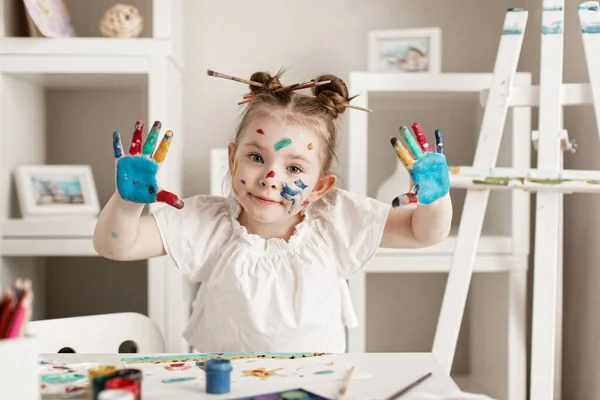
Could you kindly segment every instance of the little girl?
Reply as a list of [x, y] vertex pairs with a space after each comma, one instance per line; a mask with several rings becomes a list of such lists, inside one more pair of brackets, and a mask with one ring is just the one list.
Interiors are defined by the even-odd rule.
[[[168, 255], [191, 282], [202, 282], [196, 298], [193, 313], [183, 337], [199, 352], [345, 352], [345, 327], [355, 325], [346, 280], [362, 270], [380, 247], [411, 248], [430, 246], [444, 240], [449, 232], [452, 216], [447, 165], [442, 150], [441, 135], [436, 131], [437, 152], [433, 152], [416, 123], [414, 136], [405, 128], [401, 129], [412, 156], [395, 137], [391, 142], [412, 177], [414, 189], [388, 203], [370, 198], [363, 198], [336, 187], [336, 176], [330, 172], [338, 140], [334, 121], [351, 105], [347, 87], [341, 79], [331, 75], [321, 76], [306, 84], [282, 86], [279, 74], [274, 77], [262, 72], [253, 74], [249, 81], [209, 71], [209, 75], [250, 83], [251, 94], [245, 96], [246, 109], [234, 139], [228, 146], [231, 194], [227, 196], [197, 195], [183, 201], [173, 194], [160, 189], [156, 181], [156, 173], [165, 156], [173, 134], [168, 130], [155, 150], [161, 125], [156, 121], [142, 147], [143, 122], [137, 123], [128, 155], [123, 154], [119, 133], [114, 134], [117, 190], [101, 212], [94, 234], [94, 246], [101, 256], [117, 260], [133, 260]], [[160, 208], [150, 216], [141, 216], [144, 203], [163, 202], [173, 206]], [[312, 87], [313, 95], [300, 94], [298, 89]], [[401, 207], [414, 202], [414, 207]]]

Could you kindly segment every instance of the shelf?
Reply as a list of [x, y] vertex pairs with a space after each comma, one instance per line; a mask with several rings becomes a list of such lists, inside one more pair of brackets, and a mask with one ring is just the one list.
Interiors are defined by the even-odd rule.
[[2, 238], [0, 244], [0, 252], [4, 256], [97, 256], [92, 240], [96, 219], [60, 218], [38, 219], [27, 220], [17, 219], [2, 221]]
[[170, 56], [172, 52], [172, 41], [164, 39], [141, 38], [129, 39], [107, 38], [35, 38], [16, 37], [0, 39], [0, 52], [3, 56], [10, 55], [66, 55], [81, 56], [86, 55], [95, 56]]

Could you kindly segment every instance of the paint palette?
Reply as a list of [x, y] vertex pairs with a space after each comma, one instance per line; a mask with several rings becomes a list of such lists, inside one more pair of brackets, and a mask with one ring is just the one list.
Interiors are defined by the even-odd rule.
[[100, 364], [97, 363], [88, 363], [64, 364], [53, 361], [40, 360], [39, 365], [41, 395], [45, 398], [61, 398], [78, 397], [88, 392], [88, 369]]
[[303, 389], [293, 389], [279, 392], [270, 393], [247, 397], [231, 399], [234, 400], [329, 400], [329, 399]]

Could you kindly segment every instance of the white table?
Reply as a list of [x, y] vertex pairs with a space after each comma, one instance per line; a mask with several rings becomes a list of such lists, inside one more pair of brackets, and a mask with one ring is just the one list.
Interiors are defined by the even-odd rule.
[[[432, 376], [409, 393], [402, 397], [401, 400], [410, 400], [430, 398], [418, 395], [425, 393], [447, 396], [456, 395], [460, 392], [457, 386], [443, 370], [431, 353], [368, 353], [364, 354], [342, 354], [344, 358], [370, 373], [373, 378], [352, 380], [347, 393], [347, 400], [355, 400], [383, 399], [399, 390], [403, 387], [427, 373], [432, 372]], [[149, 387], [142, 382], [143, 400], [153, 400], [175, 398], [179, 400], [223, 399], [257, 394], [294, 388], [272, 381], [269, 386], [265, 385], [259, 392], [240, 389], [232, 386], [231, 392], [226, 395], [209, 395], [204, 392], [187, 390], [174, 392], [170, 386], [164, 385], [157, 389], [156, 385]], [[52, 359], [66, 363], [97, 362], [122, 368], [121, 358], [138, 355], [130, 354], [42, 354], [43, 359]], [[323, 396], [334, 398], [340, 385], [340, 381], [309, 382], [303, 385], [304, 389], [313, 391]]]

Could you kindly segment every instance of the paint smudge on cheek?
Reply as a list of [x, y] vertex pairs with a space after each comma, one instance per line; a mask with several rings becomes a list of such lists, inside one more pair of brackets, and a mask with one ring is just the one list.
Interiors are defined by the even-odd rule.
[[241, 183], [245, 185], [246, 184], [245, 179], [244, 181], [242, 178]]
[[268, 178], [274, 178], [275, 176], [275, 172], [272, 170], [270, 170], [266, 176], [265, 179]]
[[294, 210], [296, 205], [298, 204], [302, 207], [306, 207], [308, 201], [305, 197], [305, 190], [309, 187], [301, 179], [297, 179], [299, 180], [294, 181], [294, 185], [300, 189], [296, 190], [289, 187], [286, 183], [282, 183], [282, 189], [281, 196], [285, 199], [291, 202], [291, 206], [289, 211], [290, 215]]
[[275, 151], [278, 151], [285, 147], [289, 146], [292, 142], [291, 139], [287, 138], [283, 138], [277, 142], [274, 146]]
[[234, 184], [235, 178], [236, 173], [239, 165], [239, 161], [237, 158], [234, 163], [234, 165], [232, 173], [232, 180], [231, 185], [232, 183], [232, 189], [235, 195], [238, 195], [238, 193], [236, 189]]
[[263, 130], [259, 128], [256, 132], [259, 134], [264, 135], [264, 131]]
[[307, 145], [307, 149], [309, 150], [313, 150], [313, 148], [314, 148], [312, 143], [310, 143]]

